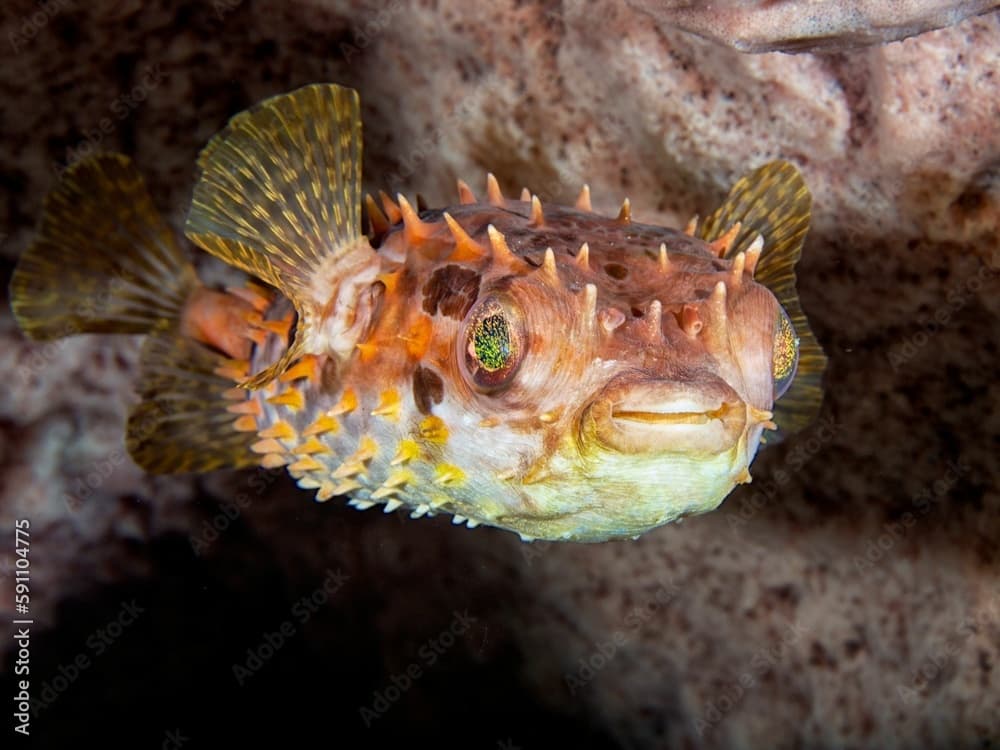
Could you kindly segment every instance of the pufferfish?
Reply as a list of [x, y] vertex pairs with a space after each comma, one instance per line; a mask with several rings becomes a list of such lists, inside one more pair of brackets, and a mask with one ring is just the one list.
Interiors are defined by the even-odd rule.
[[508, 200], [490, 175], [483, 203], [459, 180], [459, 203], [442, 209], [415, 208], [403, 197], [361, 198], [361, 123], [358, 93], [336, 84], [315, 84], [267, 100], [236, 116], [203, 150], [184, 233], [195, 245], [249, 275], [244, 286], [221, 289], [202, 284], [183, 247], [157, 212], [135, 166], [124, 155], [102, 154], [73, 165], [47, 199], [36, 238], [20, 260], [11, 284], [12, 309], [23, 331], [36, 340], [87, 332], [148, 334], [141, 352], [137, 403], [127, 422], [127, 447], [136, 462], [150, 472], [201, 472], [227, 467], [282, 467], [320, 502], [344, 495], [355, 508], [405, 509], [413, 517], [449, 514], [455, 524], [487, 525], [518, 532], [522, 538], [590, 542], [637, 536], [682, 517], [715, 509], [737, 484], [750, 481], [749, 467], [763, 439], [805, 425], [818, 409], [824, 357], [796, 297], [794, 269], [808, 228], [811, 197], [796, 167], [784, 161], [768, 163], [738, 181], [719, 210], [683, 231], [634, 222], [627, 199], [617, 217], [595, 214], [586, 186], [574, 206], [546, 205], [525, 189], [518, 200]]

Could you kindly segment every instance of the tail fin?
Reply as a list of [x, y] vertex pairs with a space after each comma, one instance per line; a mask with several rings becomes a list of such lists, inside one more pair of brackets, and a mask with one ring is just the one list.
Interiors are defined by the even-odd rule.
[[98, 155], [72, 165], [46, 199], [36, 240], [22, 255], [11, 281], [11, 305], [18, 324], [29, 337], [38, 340], [48, 340], [80, 333], [147, 333], [166, 321], [177, 320], [186, 299], [197, 284], [196, 274], [174, 235], [155, 208], [139, 172], [126, 156], [111, 153]]
[[234, 391], [234, 380], [218, 373], [230, 360], [211, 348], [212, 339], [185, 331], [185, 316], [200, 284], [194, 270], [171, 230], [154, 207], [141, 175], [127, 156], [105, 153], [74, 164], [46, 199], [37, 239], [21, 257], [11, 283], [12, 308], [20, 326], [32, 339], [47, 340], [79, 333], [150, 333], [140, 357], [141, 370], [137, 387], [142, 400], [130, 413], [125, 441], [135, 462], [151, 473], [198, 471], [251, 465], [257, 458], [249, 448], [254, 439], [253, 406], [246, 391]]

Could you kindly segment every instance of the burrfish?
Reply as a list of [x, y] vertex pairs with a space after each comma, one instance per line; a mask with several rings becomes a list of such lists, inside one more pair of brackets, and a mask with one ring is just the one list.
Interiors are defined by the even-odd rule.
[[405, 510], [414, 518], [447, 514], [455, 524], [495, 526], [534, 539], [590, 542], [638, 536], [667, 522], [717, 508], [737, 484], [750, 481], [749, 468], [761, 444], [810, 422], [819, 407], [825, 358], [797, 299], [795, 269], [810, 222], [811, 196], [797, 168], [785, 160], [764, 164], [737, 181], [717, 211], [678, 230], [638, 222], [627, 199], [616, 216], [596, 213], [585, 185], [574, 205], [545, 204], [526, 188], [515, 201], [504, 196], [495, 178], [487, 176], [484, 201], [459, 180], [457, 204], [434, 209], [400, 196], [362, 197], [362, 129], [358, 92], [336, 84], [316, 84], [268, 99], [231, 119], [200, 153], [184, 235], [194, 245], [246, 274], [245, 284], [220, 289], [200, 281], [185, 246], [159, 214], [135, 165], [121, 154], [101, 154], [72, 165], [48, 197], [34, 241], [21, 257], [10, 287], [13, 311], [23, 331], [34, 340], [86, 333], [146, 333], [126, 442], [133, 460], [150, 472], [196, 472], [253, 466], [282, 467], [320, 502], [343, 496], [357, 509]]

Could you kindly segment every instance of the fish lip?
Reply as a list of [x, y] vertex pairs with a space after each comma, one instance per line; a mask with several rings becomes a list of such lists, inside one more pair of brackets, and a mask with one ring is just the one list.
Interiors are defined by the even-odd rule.
[[670, 453], [715, 454], [731, 450], [740, 440], [747, 426], [749, 416], [747, 404], [729, 385], [715, 375], [705, 374], [696, 379], [688, 381], [635, 377], [621, 378], [609, 384], [598, 396], [588, 410], [589, 435], [604, 447], [624, 453]]
[[729, 416], [731, 411], [739, 408], [737, 404], [728, 402], [721, 402], [716, 408], [699, 410], [665, 409], [647, 409], [625, 408], [618, 406], [611, 406], [611, 419], [650, 424], [677, 425], [689, 425], [706, 424], [715, 419], [723, 421]]

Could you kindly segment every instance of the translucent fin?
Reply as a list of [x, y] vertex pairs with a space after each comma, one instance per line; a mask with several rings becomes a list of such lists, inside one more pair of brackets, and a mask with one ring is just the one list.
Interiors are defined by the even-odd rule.
[[294, 341], [280, 361], [244, 384], [256, 388], [272, 380], [304, 352], [308, 333], [324, 310], [336, 309], [346, 316], [354, 309], [352, 301], [337, 297], [338, 291], [357, 292], [351, 284], [343, 284], [379, 262], [361, 229], [361, 122], [357, 92], [332, 84], [315, 84], [267, 100], [238, 115], [206, 146], [199, 158], [200, 173], [186, 227], [188, 237], [218, 258], [266, 281], [290, 298], [300, 315]]
[[233, 388], [233, 381], [214, 373], [228, 361], [199, 343], [170, 330], [162, 330], [148, 336], [141, 354], [140, 396], [142, 400], [129, 415], [126, 437], [128, 450], [137, 464], [150, 473], [204, 472], [222, 468], [239, 468], [260, 463], [249, 447], [257, 439], [255, 431], [237, 431], [233, 425], [239, 416], [227, 409], [235, 403], [222, 395]]
[[126, 156], [111, 153], [97, 155], [72, 165], [46, 199], [36, 238], [20, 259], [11, 281], [11, 305], [18, 324], [32, 339], [47, 340], [79, 333], [145, 333], [167, 320], [174, 320], [197, 281], [193, 268], [174, 235], [155, 208], [139, 172]]
[[753, 277], [772, 291], [788, 315], [800, 340], [798, 368], [793, 383], [773, 408], [773, 420], [778, 426], [779, 436], [799, 430], [814, 419], [822, 401], [821, 381], [827, 360], [820, 345], [811, 331], [797, 295], [795, 269], [810, 222], [811, 195], [798, 169], [787, 161], [773, 161], [755, 170], [736, 182], [724, 202], [701, 226], [696, 234], [706, 241], [718, 239], [738, 221], [742, 226], [726, 254], [727, 258], [746, 251], [759, 234], [763, 237], [764, 246]]

